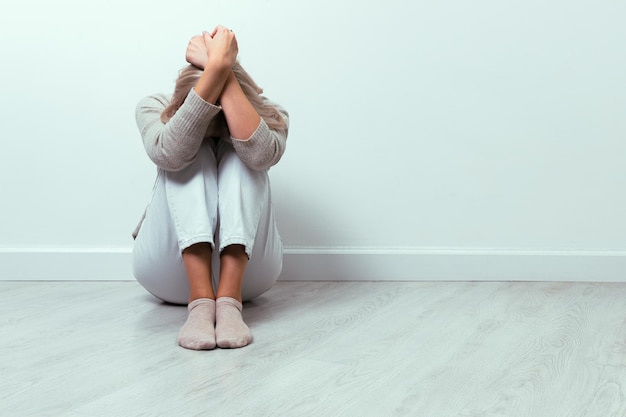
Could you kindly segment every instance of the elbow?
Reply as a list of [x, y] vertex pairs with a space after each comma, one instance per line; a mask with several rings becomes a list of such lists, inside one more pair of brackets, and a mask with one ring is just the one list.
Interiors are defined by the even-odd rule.
[[150, 158], [157, 167], [166, 171], [174, 172], [183, 170], [192, 164], [195, 158], [188, 160], [180, 158], [175, 158], [169, 157], [162, 155], [150, 155]]
[[173, 164], [159, 165], [159, 167], [166, 171], [173, 172], [181, 171], [188, 167], [190, 163], [186, 164]]
[[278, 163], [280, 159], [280, 155], [276, 154], [274, 155], [255, 155], [247, 159], [243, 162], [251, 169], [257, 171], [265, 171]]
[[257, 171], [263, 171], [268, 169], [273, 165], [269, 161], [256, 157], [252, 157], [248, 156], [242, 157], [240, 154], [240, 158], [244, 164], [246, 166], [252, 170]]
[[275, 164], [267, 163], [246, 163], [247, 166], [251, 169], [255, 171], [265, 171], [269, 169], [270, 167], [274, 165]]

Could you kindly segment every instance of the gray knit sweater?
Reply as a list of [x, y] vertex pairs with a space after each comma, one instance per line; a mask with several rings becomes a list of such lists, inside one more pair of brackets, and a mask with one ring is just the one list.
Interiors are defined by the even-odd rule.
[[[175, 171], [182, 170], [193, 162], [205, 137], [210, 123], [221, 111], [221, 107], [206, 102], [192, 89], [182, 105], [168, 123], [163, 123], [160, 118], [162, 112], [169, 104], [170, 100], [167, 96], [160, 94], [151, 95], [141, 100], [136, 107], [136, 121], [141, 134], [146, 152], [150, 158], [158, 167], [168, 171]], [[271, 130], [262, 118], [259, 126], [249, 139], [241, 139], [225, 137], [222, 139], [232, 141], [234, 149], [245, 164], [253, 170], [264, 170], [276, 164], [282, 156], [285, 150], [288, 128], [283, 131]], [[288, 126], [289, 116], [285, 109], [272, 103], [282, 115]]]
[[[136, 121], [147, 153], [151, 160], [160, 168], [167, 171], [179, 171], [190, 165], [195, 159], [212, 121], [214, 122], [222, 110], [220, 106], [213, 105], [205, 101], [192, 89], [182, 105], [168, 123], [163, 123], [160, 118], [163, 111], [170, 103], [169, 97], [159, 94], [149, 96], [141, 100], [136, 107]], [[227, 129], [222, 140], [231, 141], [235, 150], [243, 162], [253, 170], [265, 170], [277, 163], [285, 151], [289, 120], [288, 111], [272, 102], [285, 120], [287, 127], [282, 131], [271, 130], [263, 119], [254, 133], [246, 140], [229, 137]], [[135, 239], [145, 217], [145, 211], [132, 235]], [[221, 129], [209, 129], [216, 132]]]

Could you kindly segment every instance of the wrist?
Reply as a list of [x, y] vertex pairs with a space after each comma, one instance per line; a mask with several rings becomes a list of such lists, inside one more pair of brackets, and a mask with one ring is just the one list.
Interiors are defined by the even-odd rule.
[[224, 99], [228, 100], [228, 98], [233, 96], [239, 90], [243, 95], [243, 92], [232, 70], [230, 70], [220, 97], [220, 101], [223, 101]]
[[222, 73], [226, 73], [231, 72], [231, 66], [229, 62], [225, 59], [215, 58], [208, 58], [205, 63], [204, 71], [208, 70]]
[[217, 104], [224, 88], [225, 88], [229, 73], [227, 68], [225, 69], [221, 66], [214, 63], [207, 62], [207, 65], [202, 74], [195, 87], [196, 93], [206, 101], [212, 104]]

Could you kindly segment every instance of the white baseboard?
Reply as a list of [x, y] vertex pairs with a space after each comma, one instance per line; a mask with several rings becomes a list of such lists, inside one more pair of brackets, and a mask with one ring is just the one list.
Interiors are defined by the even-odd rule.
[[290, 251], [285, 256], [282, 280], [393, 281], [582, 281], [605, 282], [626, 282], [626, 251], [526, 251], [522, 250], [460, 249], [405, 249], [383, 250], [343, 249], [321, 250], [299, 249]]
[[[280, 279], [287, 281], [565, 281], [626, 282], [626, 251], [536, 251], [473, 249], [365, 249], [335, 248], [331, 249], [302, 248], [285, 250], [283, 273]], [[132, 280], [130, 248], [59, 249], [53, 248], [37, 249], [0, 249], [0, 280], [34, 281], [93, 281], [104, 280], [121, 281]]]
[[112, 280], [117, 281], [134, 280], [131, 268], [131, 248], [95, 248], [91, 249], [77, 248], [19, 248], [17, 249], [0, 249], [0, 280], [33, 281], [105, 281]]

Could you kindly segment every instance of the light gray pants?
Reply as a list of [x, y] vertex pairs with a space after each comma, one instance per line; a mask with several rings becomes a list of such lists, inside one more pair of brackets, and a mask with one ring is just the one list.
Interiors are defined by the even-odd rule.
[[177, 172], [159, 170], [152, 197], [133, 247], [133, 273], [140, 284], [148, 291], [161, 300], [177, 304], [188, 304], [189, 286], [181, 254], [184, 249], [196, 243], [207, 242], [213, 247], [212, 266], [213, 285], [216, 290], [219, 280], [219, 255], [226, 246], [236, 244], [243, 245], [250, 260], [243, 281], [242, 296], [245, 301], [251, 299], [272, 288], [282, 269], [283, 246], [275, 224], [268, 175], [266, 171], [255, 171], [245, 166], [229, 142], [205, 140], [196, 159], [189, 167]]

